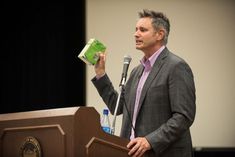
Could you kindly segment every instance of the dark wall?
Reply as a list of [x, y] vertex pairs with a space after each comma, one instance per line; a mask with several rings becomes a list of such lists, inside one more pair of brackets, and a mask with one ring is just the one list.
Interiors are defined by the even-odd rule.
[[85, 104], [85, 65], [76, 57], [85, 44], [85, 0], [80, 0], [75, 3], [63, 2], [56, 2], [52, 3], [39, 1], [25, 2], [20, 1], [18, 2], [11, 1], [1, 4], [1, 24], [1, 30], [2, 46], [0, 54], [1, 92], [0, 102], [1, 106], [0, 113], [24, 111], [51, 108], [75, 106], [81, 106]]
[[217, 147], [203, 147], [199, 148], [197, 147], [195, 148], [194, 149], [194, 157], [235, 157], [235, 148], [233, 147], [219, 147], [221, 148]]

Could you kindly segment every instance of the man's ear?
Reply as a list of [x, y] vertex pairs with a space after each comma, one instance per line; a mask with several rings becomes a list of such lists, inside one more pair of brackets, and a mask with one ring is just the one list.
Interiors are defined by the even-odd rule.
[[157, 33], [157, 40], [159, 41], [163, 40], [165, 35], [165, 31], [163, 29], [159, 29]]

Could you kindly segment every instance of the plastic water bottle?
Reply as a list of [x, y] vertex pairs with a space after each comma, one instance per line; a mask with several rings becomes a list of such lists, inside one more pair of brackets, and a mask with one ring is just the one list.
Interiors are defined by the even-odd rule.
[[101, 122], [101, 126], [103, 130], [107, 133], [110, 133], [111, 130], [110, 129], [109, 112], [109, 110], [107, 109], [105, 109], [104, 108], [102, 117]]

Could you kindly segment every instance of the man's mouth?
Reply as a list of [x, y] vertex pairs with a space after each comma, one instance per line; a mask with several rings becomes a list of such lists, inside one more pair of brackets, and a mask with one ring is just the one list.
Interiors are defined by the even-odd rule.
[[139, 45], [143, 43], [141, 40], [136, 40], [136, 45]]

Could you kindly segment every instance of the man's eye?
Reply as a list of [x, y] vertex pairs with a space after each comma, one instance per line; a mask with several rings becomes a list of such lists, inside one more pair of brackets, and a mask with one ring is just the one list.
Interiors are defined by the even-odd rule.
[[141, 28], [140, 31], [142, 32], [146, 32], [148, 30], [144, 28]]

